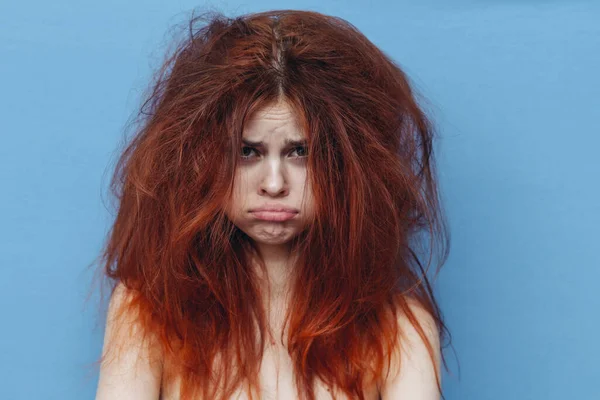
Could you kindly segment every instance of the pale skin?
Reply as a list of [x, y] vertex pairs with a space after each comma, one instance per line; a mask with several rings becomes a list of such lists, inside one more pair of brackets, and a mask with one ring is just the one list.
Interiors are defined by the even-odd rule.
[[[271, 332], [274, 338], [280, 337], [286, 301], [285, 297], [289, 265], [293, 265], [294, 255], [290, 254], [289, 243], [306, 225], [314, 212], [311, 190], [306, 178], [306, 151], [297, 143], [306, 138], [299, 128], [293, 113], [285, 102], [280, 102], [257, 112], [244, 128], [243, 138], [246, 142], [240, 153], [242, 158], [235, 179], [232, 200], [227, 213], [232, 222], [252, 238], [260, 249], [267, 267], [267, 276], [262, 277], [266, 289], [265, 302], [267, 307]], [[110, 302], [104, 342], [104, 346], [119, 344], [123, 349], [118, 360], [101, 365], [96, 400], [128, 399], [141, 400], [178, 400], [178, 384], [161, 388], [163, 368], [156, 350], [139, 344], [135, 335], [115, 333], [111, 319], [111, 310], [127, 295], [120, 286]], [[406, 317], [400, 317], [398, 322], [406, 335], [401, 351], [402, 369], [394, 356], [388, 379], [367, 389], [367, 400], [383, 399], [440, 400], [434, 368], [424, 343]], [[293, 385], [292, 364], [284, 345], [275, 340], [267, 343], [260, 371], [263, 399], [294, 399], [297, 393]], [[275, 202], [298, 210], [298, 215], [286, 222], [258, 220], [251, 210]], [[439, 338], [432, 317], [415, 303], [410, 303], [413, 311], [423, 327], [435, 351], [435, 369], [440, 372]], [[329, 392], [319, 381], [316, 386], [317, 399], [348, 399], [341, 394]], [[247, 399], [246, 393], [239, 391], [231, 399]], [[250, 142], [263, 142], [257, 149], [246, 145]]]

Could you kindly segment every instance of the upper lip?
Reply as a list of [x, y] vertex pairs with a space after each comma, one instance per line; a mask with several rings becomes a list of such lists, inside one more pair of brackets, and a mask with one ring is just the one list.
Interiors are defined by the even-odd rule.
[[292, 212], [297, 213], [298, 211], [297, 209], [278, 204], [273, 204], [269, 205], [266, 205], [259, 207], [251, 209], [250, 212], [264, 211], [283, 212]]

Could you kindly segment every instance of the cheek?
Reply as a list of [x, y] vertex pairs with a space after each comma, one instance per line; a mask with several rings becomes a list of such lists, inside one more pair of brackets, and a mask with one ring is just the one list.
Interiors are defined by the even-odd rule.
[[245, 198], [248, 194], [248, 190], [250, 185], [250, 180], [251, 178], [248, 172], [240, 171], [235, 176], [233, 193], [236, 198], [241, 199]]
[[243, 176], [243, 174], [239, 173], [235, 177], [231, 197], [227, 205], [227, 213], [230, 219], [235, 219], [240, 212], [243, 207], [243, 205], [246, 201], [248, 185], [247, 182], [247, 177]]
[[307, 219], [311, 219], [314, 215], [315, 211], [315, 201], [312, 189], [310, 182], [306, 181], [306, 183], [303, 182], [302, 199], [301, 198], [302, 204], [302, 209]]

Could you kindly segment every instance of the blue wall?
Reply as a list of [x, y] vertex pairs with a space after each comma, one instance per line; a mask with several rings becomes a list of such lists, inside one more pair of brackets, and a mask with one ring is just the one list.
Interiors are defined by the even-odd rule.
[[[600, 2], [594, 1], [365, 1], [258, 1], [211, 3], [230, 15], [275, 8], [303, 8], [338, 15], [350, 21], [403, 66], [428, 104], [441, 136], [437, 146], [441, 186], [452, 234], [451, 256], [436, 282], [441, 304], [451, 331], [458, 361], [451, 349], [446, 352], [452, 373], [443, 375], [447, 400], [566, 399], [598, 399], [600, 304], [597, 288], [600, 277], [599, 237], [600, 113]], [[103, 327], [98, 321], [96, 296], [84, 301], [93, 275], [85, 268], [96, 256], [110, 222], [106, 192], [112, 162], [124, 128], [169, 38], [166, 33], [173, 24], [185, 21], [187, 11], [202, 4], [189, 1], [108, 1], [92, 3], [59, 0], [8, 3], [0, 5], [0, 170], [2, 219], [0, 225], [0, 309], [3, 323], [0, 332], [0, 399], [92, 399], [98, 378], [88, 365], [100, 355]]]

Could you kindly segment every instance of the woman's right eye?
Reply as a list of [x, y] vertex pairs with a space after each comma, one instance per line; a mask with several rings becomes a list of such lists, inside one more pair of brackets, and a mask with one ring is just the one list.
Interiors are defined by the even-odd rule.
[[253, 152], [257, 153], [255, 149], [251, 147], [247, 146], [243, 146], [241, 149], [241, 156], [243, 159], [247, 159], [252, 158], [252, 152]]

